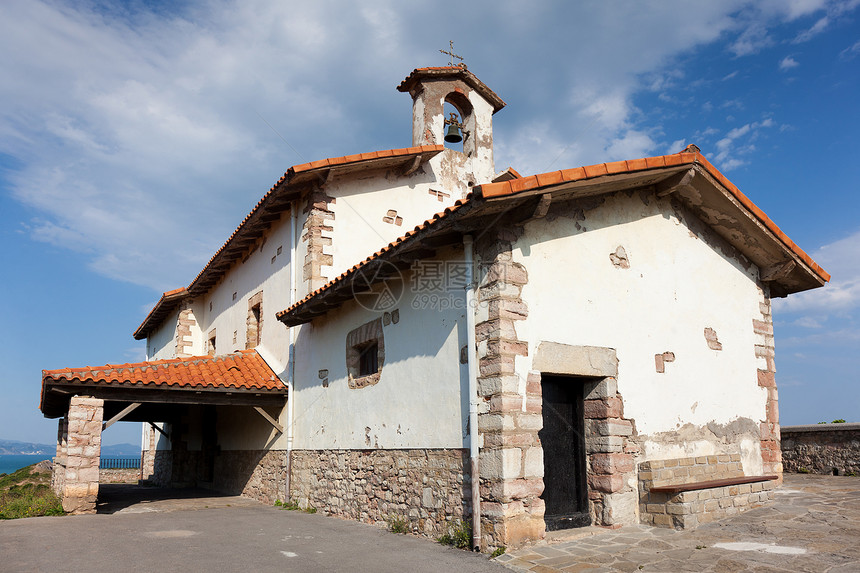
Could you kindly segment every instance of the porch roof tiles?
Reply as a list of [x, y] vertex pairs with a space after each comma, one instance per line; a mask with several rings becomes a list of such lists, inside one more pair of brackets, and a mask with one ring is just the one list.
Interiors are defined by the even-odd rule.
[[112, 364], [97, 367], [69, 368], [42, 371], [42, 394], [40, 407], [44, 412], [46, 389], [54, 385], [90, 387], [165, 388], [200, 391], [224, 391], [266, 393], [287, 393], [287, 388], [256, 350], [243, 350], [232, 354], [217, 356], [198, 356], [134, 363]]

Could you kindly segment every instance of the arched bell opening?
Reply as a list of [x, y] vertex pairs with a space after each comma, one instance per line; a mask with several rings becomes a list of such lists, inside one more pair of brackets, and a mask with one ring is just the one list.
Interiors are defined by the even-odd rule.
[[473, 107], [464, 94], [454, 91], [445, 96], [443, 108], [444, 122], [443, 138], [445, 147], [465, 154], [470, 157], [474, 152], [475, 147]]

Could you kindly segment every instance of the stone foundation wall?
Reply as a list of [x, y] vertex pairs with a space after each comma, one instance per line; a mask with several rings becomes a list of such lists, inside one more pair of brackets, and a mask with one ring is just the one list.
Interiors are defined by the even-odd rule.
[[835, 475], [860, 475], [860, 424], [854, 423], [794, 426], [782, 427], [782, 454], [785, 471]]
[[248, 497], [269, 505], [274, 504], [276, 499], [284, 500], [287, 477], [287, 458], [285, 450], [243, 450], [239, 451], [222, 451], [215, 457], [214, 480], [211, 487], [220, 492]]
[[206, 481], [205, 457], [202, 451], [174, 450], [159, 450], [154, 452], [153, 471], [149, 479], [157, 485], [164, 487], [199, 487], [233, 495], [242, 495], [259, 501], [266, 504], [273, 504], [276, 499], [284, 500], [287, 473], [286, 450], [235, 450], [221, 451], [214, 455], [212, 473], [213, 481]]
[[172, 466], [173, 452], [170, 450], [155, 450], [153, 454], [153, 469], [151, 475], [147, 479], [151, 480], [156, 485], [164, 487], [170, 486], [172, 478]]
[[392, 517], [405, 520], [413, 532], [435, 538], [444, 533], [454, 521], [466, 519], [470, 514], [470, 484], [468, 451], [459, 449], [421, 449], [417, 450], [296, 450], [292, 451], [292, 474], [290, 498], [303, 507], [311, 506], [324, 513], [367, 523], [384, 524]]

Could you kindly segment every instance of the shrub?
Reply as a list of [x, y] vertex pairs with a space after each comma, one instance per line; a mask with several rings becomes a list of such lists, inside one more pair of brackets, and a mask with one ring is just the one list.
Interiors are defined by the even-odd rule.
[[471, 549], [472, 536], [471, 525], [457, 520], [449, 531], [437, 539], [440, 544], [449, 545], [462, 549]]
[[280, 508], [278, 509], [293, 511], [299, 510], [309, 514], [313, 514], [317, 512], [317, 509], [311, 506], [304, 509], [301, 508], [298, 502], [291, 500], [284, 502], [278, 499], [274, 502], [274, 506]]
[[55, 516], [64, 514], [60, 500], [53, 492], [50, 487], [44, 484], [24, 484], [22, 485], [14, 485], [4, 492], [0, 492], [0, 519], [11, 519], [41, 516]]
[[397, 516], [392, 515], [387, 518], [388, 529], [390, 532], [398, 534], [404, 534], [409, 533], [410, 529], [407, 521]]
[[60, 500], [54, 493], [50, 486], [50, 472], [34, 471], [34, 465], [19, 469], [11, 474], [0, 474], [0, 519], [13, 519], [27, 517], [62, 515], [64, 514]]

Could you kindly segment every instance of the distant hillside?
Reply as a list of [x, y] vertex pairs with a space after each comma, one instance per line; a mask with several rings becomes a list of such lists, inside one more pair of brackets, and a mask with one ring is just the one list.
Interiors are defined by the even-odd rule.
[[0, 439], [0, 455], [40, 455], [53, 456], [56, 452], [56, 445], [49, 445]]
[[[56, 445], [52, 444], [41, 444], [0, 439], [0, 455], [37, 455], [54, 456], [56, 452]], [[136, 456], [140, 455], [140, 447], [132, 444], [124, 443], [126, 444], [106, 445], [102, 446], [102, 456]]]
[[127, 443], [111, 445], [103, 445], [101, 451], [101, 456], [138, 456], [141, 454], [141, 450], [140, 446]]

